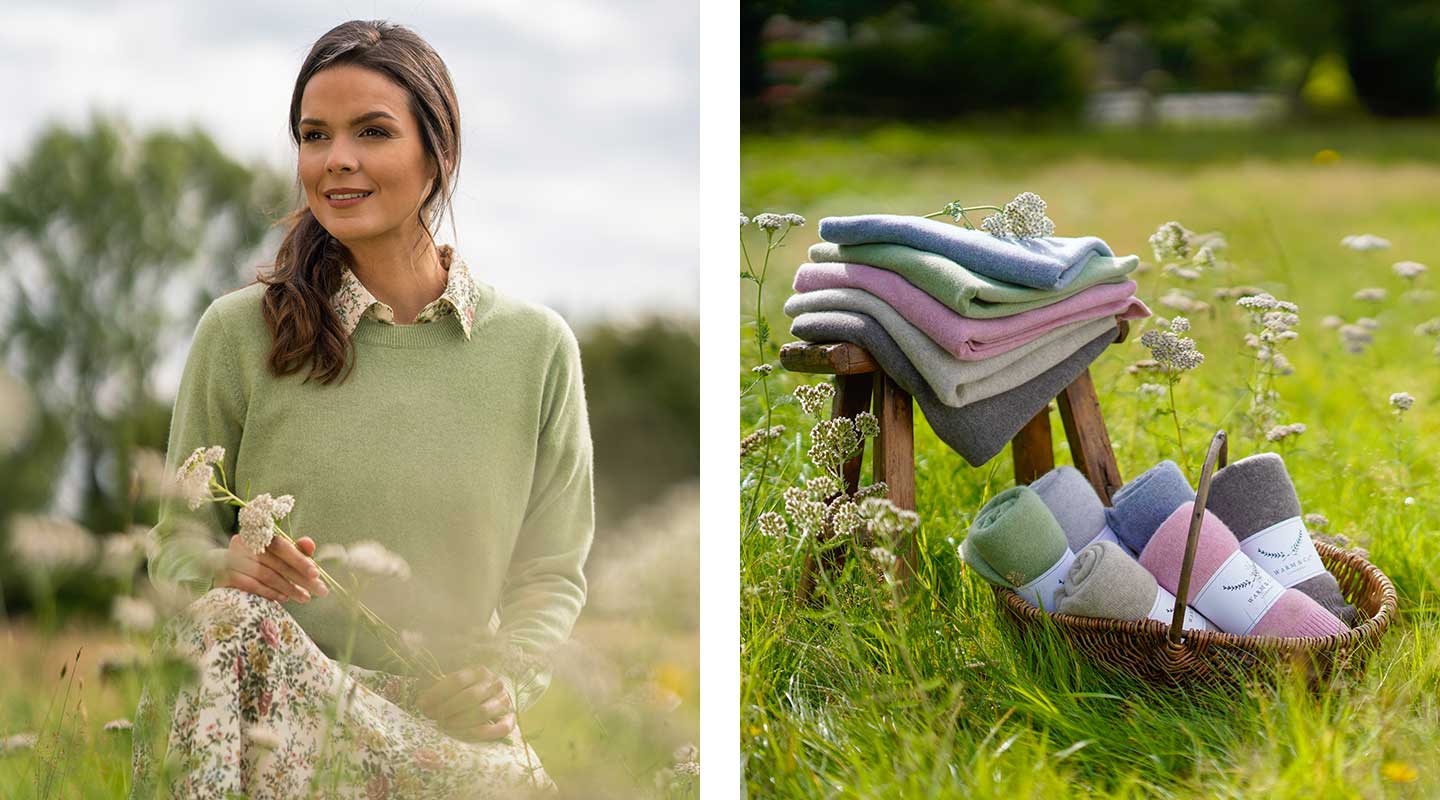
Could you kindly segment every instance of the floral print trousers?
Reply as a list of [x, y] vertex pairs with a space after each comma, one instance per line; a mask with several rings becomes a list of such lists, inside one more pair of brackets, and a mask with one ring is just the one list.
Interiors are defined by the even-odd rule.
[[[278, 602], [229, 587], [209, 590], [163, 628], [154, 644], [157, 660], [164, 654], [192, 663], [199, 676], [166, 689], [153, 679], [145, 686], [135, 715], [132, 798], [303, 798], [500, 798], [553, 796], [556, 788], [517, 730], [494, 742], [469, 743], [448, 736], [414, 706], [418, 679], [342, 664], [328, 657]], [[168, 726], [168, 751], [158, 758], [150, 751]]]

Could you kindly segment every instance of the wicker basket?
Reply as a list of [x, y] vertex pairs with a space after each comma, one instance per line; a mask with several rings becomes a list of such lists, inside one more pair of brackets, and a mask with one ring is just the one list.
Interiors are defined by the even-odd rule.
[[1314, 547], [1349, 601], [1356, 605], [1359, 624], [1342, 633], [1325, 637], [1242, 636], [1215, 631], [1182, 630], [1181, 624], [1189, 592], [1199, 532], [1213, 471], [1226, 463], [1228, 445], [1223, 429], [1214, 435], [1201, 473], [1177, 595], [1175, 614], [1169, 625], [1156, 620], [1122, 621], [1043, 612], [1006, 587], [992, 586], [997, 596], [997, 612], [1015, 622], [1023, 636], [1046, 624], [1097, 663], [1153, 683], [1171, 685], [1238, 683], [1267, 673], [1290, 660], [1306, 664], [1312, 685], [1347, 671], [1360, 669], [1397, 612], [1394, 585], [1380, 570], [1359, 556], [1318, 541]]

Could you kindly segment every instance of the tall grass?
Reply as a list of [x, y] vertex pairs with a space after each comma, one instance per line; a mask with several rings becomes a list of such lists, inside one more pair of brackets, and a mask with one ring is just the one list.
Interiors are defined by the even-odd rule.
[[[1440, 365], [1435, 338], [1416, 335], [1415, 326], [1440, 314], [1438, 296], [1414, 295], [1389, 266], [1402, 259], [1433, 265], [1418, 287], [1440, 287], [1435, 126], [1304, 131], [989, 135], [972, 129], [891, 127], [842, 134], [746, 136], [742, 149], [742, 212], [795, 211], [816, 222], [825, 215], [873, 212], [929, 213], [949, 201], [997, 204], [1026, 189], [1044, 196], [1061, 235], [1100, 234], [1117, 251], [1153, 260], [1146, 239], [1165, 220], [1226, 234], [1230, 265], [1188, 286], [1155, 270], [1138, 275], [1141, 297], [1164, 318], [1177, 314], [1156, 301], [1172, 284], [1194, 289], [1214, 313], [1188, 316], [1206, 363], [1175, 388], [1186, 446], [1198, 454], [1218, 426], [1232, 433], [1231, 460], [1276, 447], [1244, 427], [1252, 362], [1243, 342], [1247, 316], [1211, 289], [1252, 284], [1300, 305], [1300, 338], [1285, 347], [1295, 373], [1276, 378], [1281, 420], [1308, 426], [1283, 452], [1306, 513], [1320, 513], [1392, 578], [1400, 594], [1400, 614], [1362, 674], [1316, 694], [1295, 674], [1233, 690], [1162, 690], [1099, 669], [1048, 634], [1021, 639], [998, 616], [989, 586], [961, 565], [955, 550], [980, 505], [1014, 480], [1008, 451], [978, 469], [967, 465], [916, 416], [917, 501], [922, 519], [918, 591], [898, 605], [872, 565], [859, 558], [827, 588], [828, 604], [814, 611], [793, 600], [805, 544], [741, 530], [741, 747], [747, 787], [755, 797], [1420, 797], [1440, 795], [1440, 619], [1440, 512], [1435, 480], [1440, 444]], [[1132, 477], [1164, 457], [1180, 460], [1168, 408], [1142, 396], [1127, 365], [1147, 356], [1136, 331], [1091, 366], [1122, 475]], [[783, 486], [806, 476], [803, 416], [787, 394], [818, 377], [778, 372], [774, 423], [787, 425], [779, 478], [762, 492], [762, 510], [779, 510]], [[817, 236], [812, 222], [776, 253], [763, 309], [778, 342], [788, 341], [782, 307], [792, 274]], [[1330, 315], [1376, 318], [1373, 346], [1352, 355], [1320, 320]], [[758, 358], [752, 344], [753, 297], [745, 296], [741, 311], [741, 387]], [[1364, 231], [1391, 239], [1391, 250], [1358, 254], [1339, 246], [1342, 236]], [[1400, 390], [1416, 396], [1415, 408], [1397, 420], [1387, 398]], [[1385, 304], [1361, 305], [1351, 295], [1365, 286], [1389, 289]], [[742, 431], [762, 425], [760, 402], [742, 399]], [[1069, 463], [1062, 425], [1055, 424], [1056, 463]], [[1339, 162], [1318, 163], [1311, 157], [1322, 147], [1339, 151]]]

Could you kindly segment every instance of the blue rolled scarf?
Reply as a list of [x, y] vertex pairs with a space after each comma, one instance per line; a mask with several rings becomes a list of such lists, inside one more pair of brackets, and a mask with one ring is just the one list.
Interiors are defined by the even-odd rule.
[[1112, 506], [1105, 510], [1107, 522], [1118, 538], [1135, 553], [1141, 553], [1162, 523], [1180, 506], [1196, 499], [1196, 494], [1178, 465], [1171, 460], [1164, 460], [1120, 488], [1112, 497]]
[[1020, 239], [998, 237], [986, 232], [964, 228], [948, 222], [916, 216], [870, 214], [822, 218], [818, 227], [822, 240], [842, 245], [877, 243], [898, 244], [941, 255], [976, 273], [1018, 285], [1047, 290], [1062, 290], [1078, 277], [1087, 261], [1093, 256], [1113, 257], [1110, 247], [1098, 237], [1048, 237]]

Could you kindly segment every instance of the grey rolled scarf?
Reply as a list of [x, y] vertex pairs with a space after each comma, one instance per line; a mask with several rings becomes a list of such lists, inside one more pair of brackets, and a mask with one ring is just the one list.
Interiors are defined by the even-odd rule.
[[1106, 524], [1105, 507], [1089, 481], [1074, 466], [1062, 465], [1044, 474], [1030, 484], [1059, 522], [1073, 552], [1079, 553], [1101, 533]]
[[1077, 616], [1131, 621], [1146, 619], [1156, 602], [1158, 587], [1156, 579], [1132, 557], [1113, 542], [1103, 541], [1083, 548], [1071, 564], [1064, 583], [1055, 593], [1056, 611]]
[[[1301, 516], [1302, 511], [1295, 488], [1281, 457], [1273, 452], [1253, 455], [1223, 467], [1213, 474], [1207, 506], [1243, 543], [1249, 537], [1283, 521]], [[1335, 577], [1327, 571], [1297, 583], [1292, 587], [1309, 596], [1349, 626], [1353, 626], [1357, 609], [1346, 602]]]
[[863, 347], [897, 383], [914, 397], [936, 435], [973, 466], [984, 464], [1000, 452], [1019, 430], [1093, 362], [1119, 334], [1115, 326], [1081, 346], [1066, 359], [1016, 388], [958, 409], [940, 403], [934, 392], [879, 322], [864, 313], [843, 311], [818, 311], [801, 314], [793, 320], [790, 331], [793, 336], [809, 341], [849, 342]]
[[1164, 460], [1117, 490], [1112, 498], [1112, 507], [1106, 509], [1107, 521], [1119, 540], [1136, 553], [1141, 553], [1162, 523], [1180, 506], [1196, 499], [1195, 491], [1189, 486], [1188, 479], [1173, 460]]
[[957, 359], [902, 316], [883, 300], [861, 289], [825, 289], [793, 294], [785, 302], [784, 313], [793, 318], [809, 312], [828, 311], [848, 311], [864, 314], [878, 322], [933, 390], [939, 403], [959, 408], [1013, 389], [1058, 364], [1075, 351], [1078, 346], [1115, 327], [1115, 318], [1108, 316], [1068, 323], [1014, 349], [988, 358], [971, 361]]

